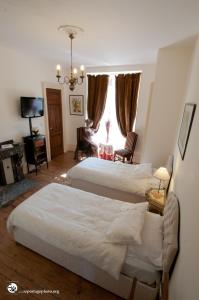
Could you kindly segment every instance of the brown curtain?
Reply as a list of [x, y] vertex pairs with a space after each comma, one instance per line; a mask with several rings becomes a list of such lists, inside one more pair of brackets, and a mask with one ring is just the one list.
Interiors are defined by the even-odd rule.
[[119, 74], [116, 78], [116, 112], [118, 124], [121, 131], [122, 135], [126, 137], [128, 132], [132, 132], [133, 124], [135, 119], [137, 106], [137, 102], [139, 87], [140, 77], [141, 73], [135, 73], [133, 74]]
[[98, 76], [92, 75], [88, 75], [88, 100], [87, 104], [88, 118], [92, 120], [93, 122], [93, 127], [94, 129], [98, 129], [99, 123], [103, 114], [105, 106], [107, 93], [108, 84], [108, 80], [109, 76], [107, 75], [96, 75]]

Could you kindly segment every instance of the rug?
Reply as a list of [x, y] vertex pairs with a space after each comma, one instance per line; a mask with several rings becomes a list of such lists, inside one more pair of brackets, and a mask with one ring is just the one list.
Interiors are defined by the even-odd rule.
[[3, 207], [10, 205], [17, 197], [30, 189], [35, 187], [38, 184], [34, 181], [29, 179], [23, 179], [23, 180], [16, 183], [10, 184], [2, 187], [1, 185], [0, 190], [0, 208]]

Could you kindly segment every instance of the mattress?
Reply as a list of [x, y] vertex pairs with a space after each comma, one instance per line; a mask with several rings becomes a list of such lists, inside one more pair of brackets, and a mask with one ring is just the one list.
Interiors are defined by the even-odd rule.
[[[51, 245], [43, 240], [33, 235], [26, 230], [19, 227], [16, 227], [14, 231], [15, 240], [27, 247], [43, 255], [45, 254], [45, 251], [49, 255], [52, 250], [53, 255], [57, 256], [58, 263], [62, 265], [66, 263], [69, 260], [72, 265], [68, 265], [68, 269], [74, 271], [75, 263], [80, 264], [84, 261], [85, 264], [90, 265], [89, 262], [86, 261], [71, 255], [56, 247]], [[153, 266], [138, 259], [134, 259], [130, 256], [126, 256], [121, 272], [121, 274], [125, 275], [132, 279], [136, 277], [139, 281], [144, 282], [150, 285], [156, 283], [160, 281], [161, 274], [159, 271], [155, 270]], [[105, 277], [109, 276], [107, 273], [103, 273]], [[52, 256], [48, 257], [52, 260]]]
[[152, 265], [149, 263], [147, 263], [139, 259], [132, 259], [132, 257], [127, 255], [125, 259], [125, 261], [122, 268], [121, 273], [126, 275], [132, 278], [137, 278], [139, 281], [144, 282], [148, 284], [152, 284], [156, 282], [159, 282], [161, 277], [161, 272], [157, 270], [154, 269], [153, 265]]
[[[151, 164], [145, 164], [133, 165], [120, 163], [116, 163], [111, 161], [107, 161], [100, 159], [91, 157], [86, 159], [68, 171], [67, 176], [72, 186], [80, 188], [83, 184], [85, 187], [87, 183], [93, 184], [98, 187], [100, 186], [104, 188], [110, 189], [137, 196], [143, 199], [145, 196], [146, 191], [152, 187], [158, 187], [159, 183], [157, 179], [153, 177], [153, 170]], [[79, 181], [80, 185], [76, 186]]]

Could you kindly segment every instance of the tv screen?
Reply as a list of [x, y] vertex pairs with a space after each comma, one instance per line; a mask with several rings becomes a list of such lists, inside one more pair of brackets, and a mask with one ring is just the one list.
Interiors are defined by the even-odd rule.
[[44, 102], [43, 98], [29, 97], [21, 97], [21, 116], [24, 118], [31, 118], [40, 117], [44, 115]]

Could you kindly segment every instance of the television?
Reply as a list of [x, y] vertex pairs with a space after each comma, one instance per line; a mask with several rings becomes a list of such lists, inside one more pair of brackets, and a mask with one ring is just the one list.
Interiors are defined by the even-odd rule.
[[21, 97], [21, 117], [24, 118], [31, 118], [42, 117], [44, 114], [44, 100], [43, 98], [33, 97]]

